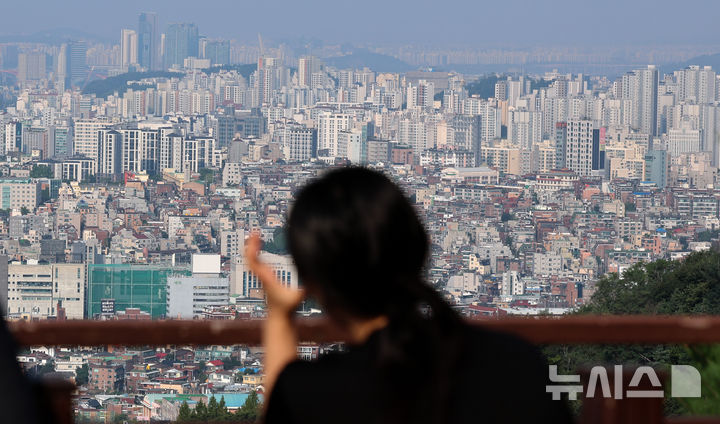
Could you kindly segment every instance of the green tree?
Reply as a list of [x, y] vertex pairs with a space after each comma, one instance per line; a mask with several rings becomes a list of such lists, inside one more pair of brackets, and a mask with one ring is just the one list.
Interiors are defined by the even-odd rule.
[[24, 206], [22, 208], [21, 206], [21, 211], [20, 211], [22, 215], [28, 215], [30, 212], [28, 208]]
[[116, 415], [115, 415], [112, 420], [113, 423], [120, 424], [127, 422], [129, 420], [129, 416], [127, 414], [123, 413], [120, 414]]
[[[649, 263], [640, 263], [630, 268], [621, 275], [614, 273], [605, 276], [597, 283], [596, 290], [589, 303], [578, 310], [578, 314], [651, 315], [720, 315], [720, 252], [706, 251], [691, 254], [681, 261], [660, 260]], [[692, 364], [701, 372], [703, 387], [703, 397], [696, 399], [667, 399], [666, 413], [720, 414], [720, 346], [635, 345], [625, 346], [562, 346], [548, 346], [544, 350], [550, 364], [555, 364], [565, 373], [573, 373], [579, 369], [600, 364], [624, 364], [634, 366], [645, 365], [668, 369], [671, 364]]]
[[261, 403], [258, 395], [256, 391], [252, 391], [249, 395], [244, 404], [240, 407], [236, 413], [237, 417], [238, 418], [244, 421], [254, 421], [258, 419], [261, 415], [262, 409]]
[[192, 420], [192, 415], [193, 415], [186, 400], [184, 400], [179, 409], [177, 420], [177, 422], [187, 422]]
[[208, 418], [208, 409], [204, 402], [200, 401], [199, 400], [196, 405], [195, 409], [193, 413], [193, 420], [202, 421], [206, 421]]
[[226, 403], [224, 399], [224, 396], [221, 396], [221, 399], [218, 405], [218, 409], [220, 412], [220, 419], [226, 421], [232, 418], [232, 417], [227, 408]]
[[48, 373], [54, 372], [55, 370], [54, 362], [52, 360], [48, 360], [45, 364], [41, 365], [36, 368], [36, 376], [41, 377]]
[[262, 249], [268, 252], [276, 254], [287, 254], [288, 252], [286, 233], [285, 228], [279, 227], [274, 230], [273, 235], [273, 240], [264, 244]]
[[635, 203], [627, 202], [625, 204], [625, 211], [628, 212], [635, 212], [636, 210], [636, 205]]
[[53, 174], [51, 168], [45, 165], [34, 165], [30, 172], [30, 178], [52, 178]]
[[76, 374], [75, 383], [79, 386], [81, 386], [87, 384], [89, 380], [89, 368], [88, 364], [84, 364], [80, 367], [76, 367]]
[[477, 80], [467, 83], [465, 86], [470, 96], [477, 95], [482, 98], [486, 99], [487, 98], [494, 97], [495, 93], [495, 86], [497, 82], [504, 78], [503, 75], [493, 74], [491, 75], [487, 75], [477, 79]]
[[219, 418], [220, 418], [220, 411], [218, 403], [215, 397], [211, 396], [208, 403], [207, 408], [208, 409], [207, 418], [209, 420], [215, 420]]
[[213, 183], [215, 178], [215, 174], [214, 170], [206, 168], [201, 168], [199, 171], [200, 176], [200, 180], [206, 184], [211, 184]]
[[709, 242], [717, 238], [720, 234], [720, 230], [707, 230], [701, 232], [697, 234], [697, 241], [705, 242]]
[[195, 372], [195, 377], [198, 381], [202, 383], [203, 381], [204, 383], [207, 378], [207, 376], [206, 372], [207, 366], [205, 362], [201, 360], [198, 364], [198, 368]]

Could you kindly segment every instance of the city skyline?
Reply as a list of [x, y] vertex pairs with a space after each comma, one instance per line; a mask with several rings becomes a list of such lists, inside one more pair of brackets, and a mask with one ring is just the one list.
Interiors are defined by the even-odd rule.
[[[251, 347], [260, 339], [199, 339], [199, 343], [248, 343], [234, 346], [202, 346], [184, 338], [206, 328], [211, 337], [233, 337], [246, 321], [294, 315], [291, 301], [285, 314], [275, 315], [273, 288], [295, 290], [315, 281], [297, 247], [318, 246], [337, 282], [388, 304], [387, 320], [430, 303], [430, 318], [488, 319], [553, 316], [552, 344], [592, 333], [561, 323], [582, 314], [720, 314], [720, 46], [713, 20], [720, 5], [697, 1], [679, 8], [667, 1], [606, 2], [601, 9], [586, 2], [510, 0], [501, 4], [421, 0], [410, 7], [371, 0], [348, 7], [323, 0], [314, 4], [206, 2], [72, 0], [63, 4], [16, 4], [1, 19], [0, 68], [0, 314], [25, 347], [14, 357], [28, 376], [64, 379], [78, 388], [64, 408], [79, 422], [186, 422], [194, 418], [247, 418], [262, 414], [258, 396], [272, 393], [271, 349]], [[619, 364], [671, 365], [692, 363], [685, 345], [671, 358], [669, 345], [612, 350]], [[608, 351], [598, 345], [595, 357], [563, 346], [544, 346], [546, 360], [567, 365], [566, 376], [590, 362], [607, 363]], [[340, 348], [335, 338], [288, 347], [287, 359], [319, 360]], [[334, 319], [333, 296], [320, 295], [294, 310], [298, 316]], [[305, 186], [333, 175], [360, 172], [321, 195]], [[230, 333], [201, 321], [236, 320]], [[121, 325], [134, 339], [96, 330]], [[512, 423], [512, 408], [490, 408]], [[605, 321], [593, 319], [599, 334], [611, 334]], [[356, 244], [353, 234], [383, 233]], [[426, 379], [427, 361], [413, 361], [423, 368], [413, 375]], [[309, 234], [349, 233], [348, 240]], [[81, 338], [62, 342], [74, 327]], [[688, 321], [678, 321], [676, 335], [688, 329]], [[426, 350], [428, 344], [411, 342], [407, 348]], [[414, 302], [399, 308], [393, 296]], [[423, 289], [404, 287], [411, 282], [429, 285]], [[381, 195], [354, 197], [353, 190]], [[349, 218], [336, 226], [332, 214]], [[690, 404], [679, 412], [703, 411]], [[382, 272], [364, 273], [382, 262]], [[641, 321], [657, 335], [666, 332]], [[533, 333], [552, 333], [520, 324]], [[523, 406], [523, 395], [509, 398]], [[46, 30], [71, 26], [81, 30]]]
[[[158, 13], [161, 30], [171, 23], [193, 22], [199, 27], [202, 35], [242, 40], [254, 40], [259, 32], [273, 40], [320, 40], [324, 42], [423, 44], [442, 46], [456, 45], [518, 47], [545, 45], [599, 47], [618, 46], [697, 44], [712, 44], [720, 33], [713, 21], [720, 10], [720, 5], [701, 0], [686, 2], [682, 8], [667, 0], [621, 2], [617, 0], [606, 2], [603, 8], [583, 2], [560, 0], [542, 3], [526, 0], [516, 0], [499, 3], [452, 0], [444, 3], [441, 9], [427, 0], [414, 3], [412, 7], [370, 0], [359, 7], [340, 7], [334, 2], [319, 0], [310, 5], [288, 2], [273, 5], [257, 2], [240, 5], [226, 0], [209, 1], [198, 7], [187, 2], [178, 3], [165, 0], [146, 2], [135, 0], [119, 3], [74, 0], [61, 3], [46, 1], [30, 3], [16, 3], [1, 21], [3, 35], [30, 34], [64, 28], [71, 28], [109, 40], [116, 40], [121, 30], [137, 23], [137, 15], [145, 11]], [[33, 20], [23, 20], [21, 16], [33, 16]]]

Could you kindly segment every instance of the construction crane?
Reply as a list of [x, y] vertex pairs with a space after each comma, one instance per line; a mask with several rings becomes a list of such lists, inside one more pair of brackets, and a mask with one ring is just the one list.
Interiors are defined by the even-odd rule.
[[83, 84], [81, 88], [81, 90], [84, 90], [88, 83], [89, 83], [94, 71], [95, 71], [95, 66], [93, 65], [89, 71]]

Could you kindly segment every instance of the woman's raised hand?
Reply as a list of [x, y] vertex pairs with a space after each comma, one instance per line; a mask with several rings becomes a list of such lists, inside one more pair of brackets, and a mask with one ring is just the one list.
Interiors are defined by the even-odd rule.
[[262, 242], [258, 233], [254, 231], [246, 242], [245, 253], [245, 257], [249, 265], [250, 269], [258, 278], [262, 284], [266, 297], [267, 305], [271, 311], [290, 314], [295, 310], [304, 297], [304, 292], [301, 290], [295, 290], [284, 287], [278, 280], [275, 273], [271, 267], [259, 260], [259, 255]]

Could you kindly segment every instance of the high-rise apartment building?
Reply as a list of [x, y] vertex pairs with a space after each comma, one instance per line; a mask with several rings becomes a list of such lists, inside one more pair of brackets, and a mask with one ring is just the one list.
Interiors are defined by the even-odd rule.
[[165, 33], [164, 48], [164, 62], [166, 68], [177, 67], [182, 67], [186, 58], [191, 57], [198, 57], [199, 44], [198, 29], [196, 25], [191, 23], [173, 23], [168, 26]]
[[115, 130], [101, 129], [98, 133], [98, 163], [97, 172], [106, 175], [117, 175], [121, 173], [122, 146], [123, 138], [121, 133]]
[[298, 85], [302, 87], [310, 87], [312, 83], [312, 74], [320, 71], [320, 65], [319, 61], [316, 57], [312, 56], [305, 56], [298, 59]]
[[650, 150], [645, 156], [645, 171], [644, 180], [654, 182], [660, 189], [664, 189], [667, 185], [670, 163], [668, 152], [663, 150]]
[[74, 121], [73, 142], [73, 155], [81, 155], [97, 161], [98, 157], [98, 134], [101, 129], [106, 129], [109, 125], [109, 121], [105, 119], [82, 119]]
[[121, 29], [121, 66], [125, 68], [129, 67], [129, 66], [138, 64], [138, 35], [136, 31], [129, 29]]
[[338, 156], [338, 135], [340, 131], [346, 131], [350, 129], [352, 124], [352, 119], [350, 115], [341, 113], [324, 112], [319, 114], [317, 119], [318, 137], [318, 155], [333, 157]]
[[696, 104], [705, 104], [714, 102], [716, 98], [717, 76], [710, 66], [701, 67], [697, 66], [689, 66], [688, 68], [674, 72], [677, 83], [677, 101], [680, 102], [684, 101]]
[[46, 55], [43, 53], [39, 53], [20, 53], [18, 56], [18, 76], [17, 74], [18, 81], [38, 81], [44, 79], [46, 76]]
[[157, 130], [151, 129], [124, 129], [120, 131], [122, 140], [121, 161], [122, 171], [127, 171], [135, 173], [146, 172], [153, 174], [159, 171], [158, 164], [159, 149], [161, 133]]
[[565, 166], [576, 173], [581, 176], [589, 176], [592, 174], [593, 150], [593, 125], [592, 121], [584, 120], [571, 120], [567, 122], [567, 133], [565, 151]]
[[67, 52], [69, 56], [68, 65], [68, 74], [71, 79], [71, 81], [81, 83], [87, 78], [88, 71], [87, 62], [87, 45], [85, 41], [73, 41], [68, 43], [68, 50]]
[[278, 143], [282, 146], [285, 159], [290, 162], [301, 162], [306, 161], [315, 156], [316, 144], [316, 133], [314, 129], [305, 127], [299, 124], [287, 123], [276, 129], [273, 134]]
[[5, 128], [4, 153], [7, 154], [13, 152], [17, 152], [21, 151], [22, 147], [23, 131], [23, 123], [15, 121], [5, 124]]
[[630, 98], [633, 102], [633, 127], [643, 133], [653, 136], [657, 136], [658, 124], [658, 115], [657, 111], [658, 103], [658, 95], [659, 73], [657, 68], [653, 65], [650, 65], [645, 69], [636, 70], [624, 77], [622, 87], [624, 98]]
[[137, 46], [138, 64], [142, 67], [149, 70], [156, 70], [161, 67], [160, 54], [160, 39], [157, 14], [153, 13], [145, 12], [139, 15], [137, 35]]
[[472, 153], [474, 157], [475, 164], [479, 164], [481, 160], [481, 129], [482, 121], [480, 116], [458, 115], [454, 115], [448, 124], [452, 129], [452, 139], [450, 141], [455, 148], [468, 151]]
[[203, 39], [200, 41], [199, 52], [200, 58], [209, 59], [213, 66], [220, 65], [226, 65], [230, 64], [230, 42], [226, 40], [213, 40]]

